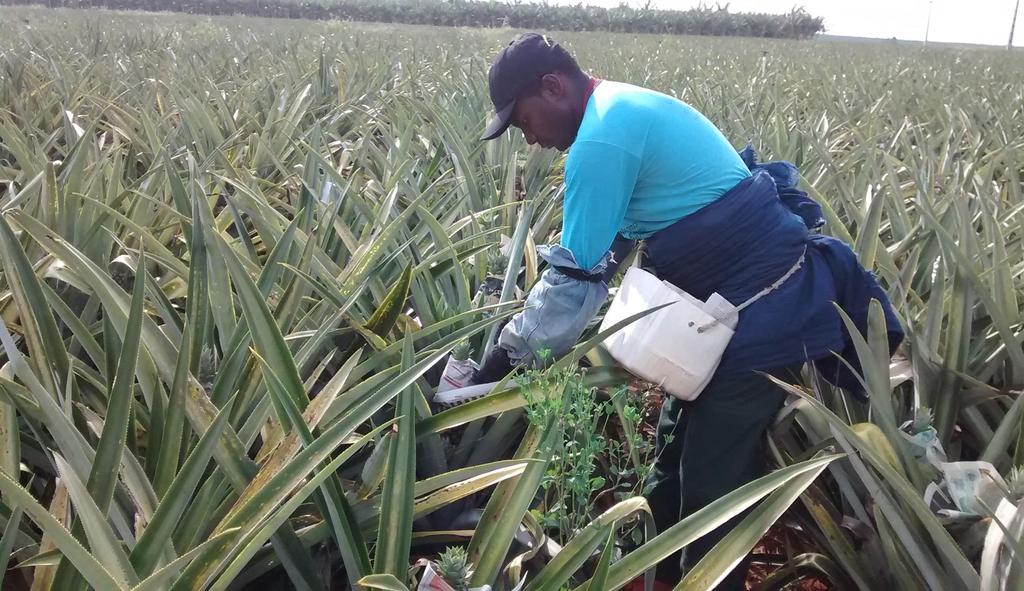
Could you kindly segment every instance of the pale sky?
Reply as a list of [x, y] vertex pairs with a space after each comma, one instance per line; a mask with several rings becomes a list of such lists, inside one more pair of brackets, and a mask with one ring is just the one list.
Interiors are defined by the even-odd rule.
[[[930, 41], [1003, 45], [1007, 43], [1016, 0], [721, 0], [722, 5], [728, 4], [731, 12], [755, 12], [784, 13], [796, 6], [803, 6], [809, 13], [825, 18], [826, 34], [884, 38], [896, 37], [902, 40], [923, 40], [930, 6], [931, 6]], [[585, 4], [613, 7], [622, 1], [634, 7], [643, 6], [647, 0], [548, 0], [558, 4], [576, 4], [581, 1]], [[652, 0], [652, 6], [661, 9], [686, 9], [702, 4], [701, 0]], [[1018, 15], [1014, 46], [1024, 46], [1024, 6]], [[714, 1], [704, 0], [703, 4], [714, 6]]]

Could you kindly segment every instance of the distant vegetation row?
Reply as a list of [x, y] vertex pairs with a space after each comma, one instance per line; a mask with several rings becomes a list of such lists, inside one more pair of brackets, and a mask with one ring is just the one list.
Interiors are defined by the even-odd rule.
[[701, 7], [684, 11], [662, 10], [621, 6], [609, 9], [581, 5], [559, 6], [539, 3], [501, 2], [489, 0], [129, 0], [5, 0], [5, 3], [42, 4], [52, 7], [85, 8], [106, 8], [122, 10], [169, 11], [202, 14], [241, 14], [269, 17], [352, 20], [356, 21], [478, 27], [508, 27], [528, 29], [560, 30], [790, 38], [808, 38], [824, 30], [823, 20], [797, 8], [784, 15], [733, 13], [726, 7]]

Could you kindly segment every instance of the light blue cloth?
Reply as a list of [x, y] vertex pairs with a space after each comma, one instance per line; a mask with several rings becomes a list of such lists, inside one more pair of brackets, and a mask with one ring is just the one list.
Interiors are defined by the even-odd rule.
[[602, 81], [595, 89], [588, 103], [576, 140], [570, 148], [565, 167], [566, 190], [563, 205], [563, 231], [560, 244], [572, 253], [582, 268], [592, 268], [606, 254], [617, 232], [630, 239], [643, 239], [713, 202], [750, 175], [749, 169], [722, 133], [703, 115], [682, 101], [658, 92], [614, 81]]
[[[546, 350], [550, 352], [552, 360], [561, 357], [576, 343], [588, 324], [597, 314], [608, 295], [608, 286], [602, 281], [597, 282], [581, 281], [567, 276], [553, 267], [579, 268], [571, 252], [558, 245], [538, 247], [538, 255], [552, 267], [546, 270], [528, 294], [523, 311], [515, 315], [503, 329], [497, 345], [506, 349], [510, 360], [517, 365], [537, 366], [540, 352]], [[607, 252], [597, 265], [583, 270], [601, 274], [611, 262], [611, 253]]]

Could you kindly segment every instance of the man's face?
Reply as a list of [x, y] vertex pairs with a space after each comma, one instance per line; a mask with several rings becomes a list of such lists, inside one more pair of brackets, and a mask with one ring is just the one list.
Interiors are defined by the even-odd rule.
[[517, 99], [511, 121], [512, 125], [520, 129], [529, 145], [539, 144], [542, 148], [555, 148], [562, 151], [566, 151], [575, 139], [582, 117], [580, 106], [573, 103], [574, 93], [567, 79], [559, 74], [546, 74], [541, 82], [539, 92]]

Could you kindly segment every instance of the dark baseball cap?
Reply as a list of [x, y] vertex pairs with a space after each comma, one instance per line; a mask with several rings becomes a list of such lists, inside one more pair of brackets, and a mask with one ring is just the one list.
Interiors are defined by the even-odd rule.
[[535, 33], [525, 33], [509, 43], [493, 60], [489, 73], [489, 92], [496, 114], [489, 122], [480, 139], [489, 140], [499, 137], [509, 126], [516, 99], [535, 84], [544, 75], [574, 61], [571, 55], [563, 48], [546, 35]]

